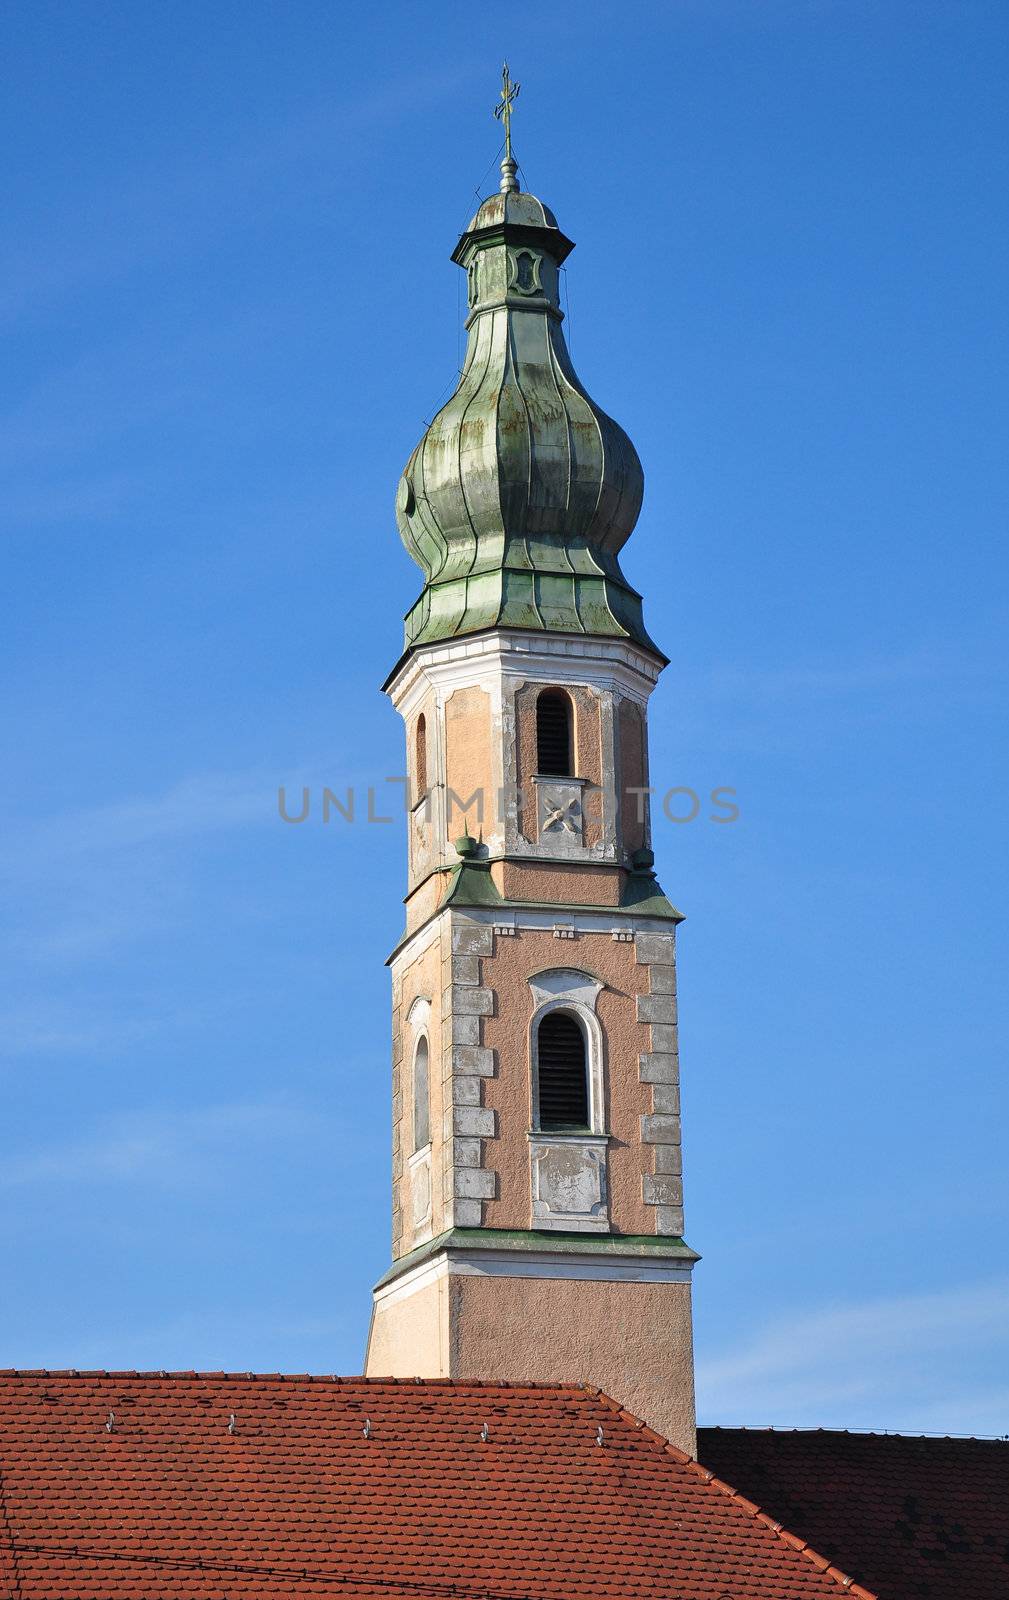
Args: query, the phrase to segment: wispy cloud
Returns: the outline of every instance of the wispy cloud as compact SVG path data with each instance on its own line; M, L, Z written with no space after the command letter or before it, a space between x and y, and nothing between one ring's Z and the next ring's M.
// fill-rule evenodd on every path
M214 1105L181 1110L147 1109L116 1114L97 1120L86 1134L8 1157L0 1163L0 1187L9 1189L40 1185L101 1183L185 1186L218 1181L222 1159L229 1153L247 1160L252 1146L302 1137L319 1126L318 1114L286 1100L270 1099L265 1101Z
M703 1421L751 1425L881 1427L907 1430L1000 1433L1009 1432L1009 1384L1003 1378L1009 1323L1009 1282L998 1281L830 1306L778 1319L721 1353L700 1356L697 1368L699 1414Z
M178 846L193 843L202 835L276 824L276 779L272 774L248 773L229 775L206 774L187 778L159 794L128 798L107 805L8 822L0 866L12 912L8 935L14 956L30 954L34 960L78 961L109 951L149 929L163 928L189 904L187 873Z
M43 857L48 862L89 853L123 849L260 821L274 821L277 784L265 775L244 773L235 775L205 774L188 777L159 794L128 798L112 804L69 812L21 825L3 857L12 870Z
M245 925L269 926L277 916L276 905L258 877L282 858L293 834L317 846L321 834L284 828L278 814L278 778L283 780L293 805L306 785L316 799L332 767L322 762L283 772L261 770L191 776L159 792L128 796L105 805L7 818L0 858L4 911L0 931L5 997L0 1006L0 1056L6 1059L120 1051L158 1032L202 1025L208 1001L201 993L167 991L157 972L158 950L173 956L171 940L183 937L191 947L194 924L211 941L225 937L239 915ZM249 866L243 881L236 883L233 871L222 886L215 868L219 853L234 861L237 851ZM353 848L353 829L326 829L326 850ZM230 997L219 985L214 990L212 1020L219 1018ZM153 955L149 966L119 959L143 949ZM364 796L368 780L353 772L342 774ZM233 1002L243 991L244 978L232 970ZM393 814L399 791L388 790ZM92 982L99 977L101 999Z

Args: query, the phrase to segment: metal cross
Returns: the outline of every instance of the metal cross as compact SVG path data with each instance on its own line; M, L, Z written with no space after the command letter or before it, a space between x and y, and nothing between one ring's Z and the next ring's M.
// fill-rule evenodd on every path
M511 117L513 104L520 91L520 84L511 82L508 65L505 61L502 71L502 87L499 103L494 106L494 116L503 123L505 132L505 160L512 160L511 133Z

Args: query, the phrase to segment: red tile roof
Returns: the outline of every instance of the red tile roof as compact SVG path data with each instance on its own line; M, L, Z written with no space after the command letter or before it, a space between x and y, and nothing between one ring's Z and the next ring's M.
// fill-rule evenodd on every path
M698 1457L823 1553L888 1600L1005 1600L1009 1593L1009 1441L807 1431L706 1428L698 1431Z
M570 1600L633 1597L654 1600L837 1600L844 1575L598 1392L587 1388L211 1374L0 1373L0 1579L14 1600L91 1600L248 1597L482 1597L486 1600Z

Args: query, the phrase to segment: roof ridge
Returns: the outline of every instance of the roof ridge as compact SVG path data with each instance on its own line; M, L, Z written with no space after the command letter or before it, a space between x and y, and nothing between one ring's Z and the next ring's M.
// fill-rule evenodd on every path
M860 1600L879 1600L878 1596L857 1583L854 1579L817 1552L808 1542L791 1533L755 1503L747 1499L729 1484L720 1479L709 1469L658 1433L601 1390L590 1385L584 1385L587 1390L644 1434L657 1442L663 1450L701 1479L710 1488L733 1500L752 1517L767 1527L788 1546L804 1556L823 1573Z
M698 1432L797 1435L821 1434L857 1438L880 1438L918 1440L943 1440L956 1443L977 1442L1009 1442L1009 1434L989 1435L945 1433L934 1431L909 1432L895 1429L853 1429L840 1427L733 1424L698 1425Z
M278 1382L304 1382L331 1385L383 1386L409 1388L422 1387L483 1390L502 1389L514 1391L529 1390L576 1395L583 1391L584 1385L578 1382L549 1382L536 1380L468 1379L382 1376L370 1377L360 1374L296 1373L226 1370L168 1369L98 1369L50 1368L23 1369L11 1367L0 1369L0 1378L96 1378L169 1380L173 1379Z

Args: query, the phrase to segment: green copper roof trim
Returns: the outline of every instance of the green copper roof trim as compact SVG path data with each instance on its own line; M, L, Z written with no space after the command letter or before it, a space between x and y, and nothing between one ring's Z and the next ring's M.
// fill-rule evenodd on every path
M552 911L562 920L566 914L580 912L623 918L636 916L647 917L676 925L685 920L685 915L677 910L660 891L638 901L622 902L617 905L524 900L486 897L479 899L462 897L471 893L468 879L451 901L446 897L414 929L404 931L386 959L386 965L390 964L402 948L445 910L489 907L505 912L515 910ZM497 895L491 878L489 888ZM453 868L453 875L459 875L461 869Z
M651 851L636 852L635 863L629 872L622 891L620 905L621 909L634 911L639 914L664 917L678 922L684 920L683 915L674 908L663 892L652 867L653 857Z
M553 1254L586 1255L605 1258L630 1257L643 1260L666 1259L694 1263L702 1258L679 1236L599 1234L575 1232L462 1228L446 1231L396 1260L374 1287L380 1288L426 1260L445 1251L474 1249L525 1252L532 1250Z
M618 577L599 573L580 573L568 568L550 570L530 563L523 568L508 566L429 583L405 619L405 644L407 649L495 627L620 638L626 638L662 656L644 626L641 596Z
M464 906L500 906L503 902L491 876L489 860L479 861L463 860L451 870L449 886L438 909L451 905Z

